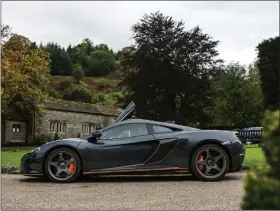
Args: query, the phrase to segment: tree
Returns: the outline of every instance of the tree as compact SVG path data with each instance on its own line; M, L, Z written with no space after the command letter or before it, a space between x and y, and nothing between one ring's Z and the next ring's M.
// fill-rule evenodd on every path
M10 105L16 105L23 109L30 111L42 111L42 102L47 96L46 92L49 82L50 75L49 72L49 63L50 63L48 54L42 49L31 49L30 47L31 43L29 39L20 35L14 35L3 45L2 52L2 59L1 89L2 107L1 111L4 112Z
M250 210L280 210L280 190L279 186L280 170L280 104L276 103L280 101L279 90L280 86L279 77L280 66L279 41L279 37L273 38L264 41L257 46L258 54L258 61L257 63L260 70L263 95L264 93L266 111L264 116L263 125L264 129L263 146L263 151L266 159L266 164L250 171L245 179L245 194L242 206L243 209Z
M73 48L70 44L67 48L67 52L69 56L72 63L73 64L79 63L79 62L77 54L77 50L74 45Z
M258 62L257 64L260 71L261 79L263 83L262 84L262 90L264 95L265 103L265 107L272 110L277 108L280 103L279 101L280 97L280 88L279 84L280 78L280 37L278 36L279 37L272 38L265 40L262 42L257 46L258 54Z
M80 64L75 64L73 67L72 75L75 80L76 80L79 85L80 81L81 80L84 78L84 74L85 75L83 70Z
M86 76L103 76L107 75L117 69L118 64L115 60L115 56L113 51L105 44L94 45L94 44L89 38L83 40L79 45L73 46L69 45L67 49L67 51L70 57L73 64L79 63L84 71Z
M72 72L72 63L70 57L68 53L65 49L60 47L58 44L52 43L48 43L46 47L47 52L49 52L51 61L51 74L54 75L65 75L70 76Z
M82 41L83 42L79 44L75 47L82 53L84 53L84 54L89 56L91 53L92 52L95 50L94 47L94 43L88 38L87 38Z
M131 50L121 62L121 66L129 69L128 74L120 85L127 90L124 105L133 100L137 105L136 110L137 116L164 121L174 121L177 123L195 125L198 123L202 124L209 121L207 116L203 109L209 102L210 79L214 77L221 71L219 67L222 61L217 59L218 53L216 49L218 41L213 41L211 37L207 34L203 33L198 26L186 32L183 21L175 21L172 17L166 16L159 12L148 15L144 15L141 20L132 27L133 35L135 42L135 46L131 46Z
M11 29L9 25L1 24L1 45L2 45L9 39L12 34Z
M30 49L38 49L39 48L36 42L31 42L30 47Z
M263 114L265 110L264 109L264 100L263 93L261 87L262 81L261 83L260 73L259 69L255 61L254 63L249 66L248 71L247 83L245 85L245 90L248 90L249 102L247 109L247 112L250 113L252 122L251 123L251 124L260 125L262 124Z
M130 66L128 66L127 67L127 63L126 61L136 52L136 48L135 50L134 46L128 46L123 48L116 53L115 58L117 59L118 63L118 68L122 73L126 74L126 75L131 73L130 70L131 70ZM129 63L128 61L128 65L129 65Z
M104 50L95 50L95 51L91 53L90 58L91 56L90 64L90 68L87 73L86 71L87 76L96 76L98 77L107 75L115 70L116 70L117 65L113 55L109 52Z
M93 49L93 51L98 50L110 51L110 50L107 44L100 43L102 44L95 45Z
M246 74L246 68L238 63L232 63L226 66L221 74L213 83L213 98L212 105L208 107L208 111L212 116L214 121L213 122L214 125L222 125L242 127L255 126L259 126L261 122L263 109L263 101L260 83L258 69L254 64L249 67L249 72L250 73Z
M86 38L81 43L76 46L75 45L71 51L71 56L72 62L77 63L79 63L84 71L86 73L90 71L90 66L92 58L91 59L90 55L94 50L94 44L90 39Z
M93 51L99 50L103 50L108 52L111 53L114 57L116 60L115 55L115 54L113 50L111 48L110 50L107 44L100 43L102 44L99 44L94 46L94 50Z

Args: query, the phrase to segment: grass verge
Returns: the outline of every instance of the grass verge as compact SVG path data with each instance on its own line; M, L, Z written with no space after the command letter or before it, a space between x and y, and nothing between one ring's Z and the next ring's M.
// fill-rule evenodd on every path
M250 145L246 147L246 152L245 159L243 165L243 169L248 169L253 168L257 166L260 166L265 164L265 158L264 154L262 150L263 149L257 146L259 145L253 146L255 145Z
M37 147L33 146L21 146L19 147L2 147L1 150L1 167L2 167L9 163L15 165L18 170L20 168L20 164L21 158L22 156L30 151L35 148Z

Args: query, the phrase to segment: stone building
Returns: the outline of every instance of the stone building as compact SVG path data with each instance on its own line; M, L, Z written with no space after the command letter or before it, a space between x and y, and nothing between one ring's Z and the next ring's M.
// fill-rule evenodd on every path
M121 113L121 109L114 109L92 104L82 103L60 100L54 100L50 101L46 101L44 114L40 115L34 112L30 113L24 113L17 109L11 107L7 112L1 115L1 144L6 145L16 143L27 144L31 144L34 142L35 138L41 135L52 136L57 133L60 138L74 137L78 137L79 135L88 134L94 131L98 125L99 126L103 127L113 122L116 117Z

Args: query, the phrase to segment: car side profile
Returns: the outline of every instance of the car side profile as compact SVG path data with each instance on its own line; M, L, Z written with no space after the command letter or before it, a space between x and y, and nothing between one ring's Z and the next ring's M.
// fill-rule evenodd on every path
M55 182L73 182L78 179L81 175L109 175L132 174L191 174L200 180L207 181L217 181L223 179L228 172L238 171L242 166L245 155L245 146L240 141L234 132L229 131L209 130L202 130L175 124L139 119L129 119L135 108L134 102L131 102L114 123L106 127L91 134L78 138L71 138L53 141L45 144L24 155L21 160L21 173L27 176L45 176Z

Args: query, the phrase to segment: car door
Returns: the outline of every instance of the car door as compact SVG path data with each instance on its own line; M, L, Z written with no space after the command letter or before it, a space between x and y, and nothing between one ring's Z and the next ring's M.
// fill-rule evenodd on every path
M148 124L148 127L151 132L152 130L152 134L154 134L155 139L155 143L157 143L157 148L150 158L145 161L145 164L160 164L161 161L168 157L175 148L177 145L179 141L179 139L173 129L168 127L162 126L160 125Z
M84 156L84 161L87 163L88 171L109 169L116 168L115 170L122 168L120 167L133 166L128 168L133 168L140 164L144 163L152 154L156 149L157 145L152 134L149 134L146 124L136 123L131 123L127 124L123 124L115 126L104 131L98 141L88 146L87 152L87 156Z

